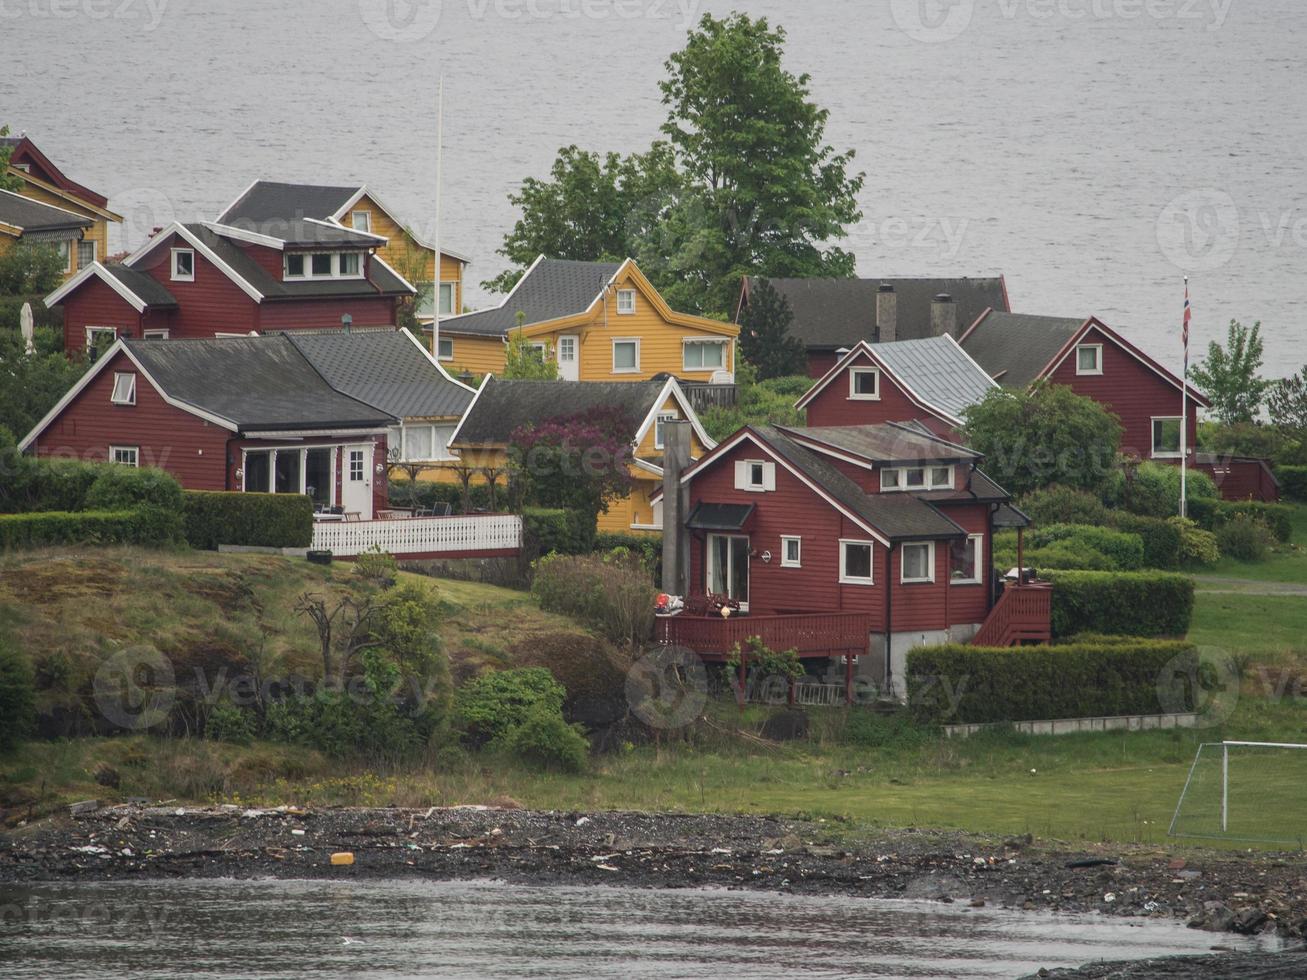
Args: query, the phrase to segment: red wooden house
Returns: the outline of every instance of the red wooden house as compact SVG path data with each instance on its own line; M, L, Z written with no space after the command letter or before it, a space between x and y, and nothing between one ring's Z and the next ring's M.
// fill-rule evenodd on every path
M719 595L738 603L738 617L684 614L662 620L663 640L690 648L710 659L724 657L734 645L756 635L774 649L796 648L803 658L844 657L850 681L857 661L860 674L887 692L902 695L906 652L922 643L979 640L998 645L1049 638L1049 595L1043 587L1009 587L1000 601L992 564L992 537L996 526L1023 526L1026 520L1008 504L1010 497L978 468L982 457L911 422L810 428L746 427L686 470L681 478L689 560L687 596ZM1033 602L1020 618L1012 619L1012 604Z
M958 441L962 427L964 411L998 386L983 369L964 352L952 336L876 344L860 341L837 361L795 405L804 412L809 426L865 425L916 420L941 437Z
M1182 457L1181 412L1184 388L1181 379L1095 317L1080 319L1024 315L987 311L966 331L960 342L963 349L1002 386L1023 389L1041 381L1063 385L1102 404L1120 419L1123 429L1122 450L1137 458L1178 465ZM1209 400L1190 385L1183 444L1188 449L1190 465L1210 473L1227 499L1278 500L1278 487L1264 460L1214 458L1196 452L1197 409L1210 407Z
M308 329L338 329L349 322L358 327L395 326L398 303L415 295L415 289L376 253L387 239L329 222L306 219L287 223L278 238L214 223L174 224L162 230L123 263L108 265L94 262L45 299L47 306L62 305L65 317L65 348L70 353L85 350L104 352L117 338L189 339Z

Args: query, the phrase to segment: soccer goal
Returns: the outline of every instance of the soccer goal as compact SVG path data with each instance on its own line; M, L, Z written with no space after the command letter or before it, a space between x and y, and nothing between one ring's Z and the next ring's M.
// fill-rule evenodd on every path
M1169 830L1169 836L1225 839L1237 841L1303 844L1307 839L1307 744L1234 741L1200 744L1182 791Z

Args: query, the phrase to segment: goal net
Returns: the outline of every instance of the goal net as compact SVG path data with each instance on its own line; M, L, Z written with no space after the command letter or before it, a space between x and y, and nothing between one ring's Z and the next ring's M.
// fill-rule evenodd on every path
M1307 840L1307 744L1230 741L1200 744L1168 831L1171 836L1304 845Z

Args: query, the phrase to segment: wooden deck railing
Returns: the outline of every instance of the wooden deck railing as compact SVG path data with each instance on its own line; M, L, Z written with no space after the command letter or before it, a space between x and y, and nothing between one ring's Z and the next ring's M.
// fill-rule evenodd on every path
M738 390L735 384L719 384L681 381L680 387L696 413L701 413L712 407L732 408L736 405L738 398Z
M1008 586L971 643L980 646L1005 647L1030 642L1049 642L1051 638L1051 614L1052 586L1045 583Z
M858 613L821 613L808 615L733 616L729 619L683 615L661 618L657 621L657 636L662 644L683 646L705 656L725 656L737 644L743 646L750 637L758 636L770 649L778 651L796 649L801 657L817 657L864 654L867 650L871 628L871 616Z
M467 515L454 517L346 522L319 522L314 525L312 548L331 551L337 557L353 557L375 548L400 557L407 555L456 555L463 553L508 552L520 549L522 542L522 521L518 515Z

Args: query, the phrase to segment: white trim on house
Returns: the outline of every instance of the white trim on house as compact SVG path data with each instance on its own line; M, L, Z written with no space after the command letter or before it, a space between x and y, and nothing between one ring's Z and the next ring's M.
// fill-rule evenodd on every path
M941 464L901 465L881 467L880 489L882 493L905 492L928 492L955 488L956 478L956 464ZM923 483L918 486L912 486L907 483L906 472L921 470ZM948 481L936 481L936 471L948 468ZM886 478L892 474L895 480L887 485Z
M1110 341L1119 349L1135 358L1141 365L1180 392L1185 388L1181 381L1166 369L1142 356L1126 339L1095 317L1090 317L1068 341L1064 347L1035 377L1036 381L1046 378L1055 373L1076 348L1081 345L1090 331L1097 331L1106 341ZM1190 384L1188 388L1190 398L1195 399L1200 407L1205 407L1206 398Z
M460 318L482 313L492 309L500 309L506 306L523 283L529 277L539 264L546 259L542 252L525 271L499 304L495 306L453 315L440 320L442 329ZM484 335L492 337L496 335Z
M728 371L730 362L728 346L732 341L727 338L708 338L696 336L687 336L682 339L682 364L684 372L705 372ZM709 366L701 365L696 367L688 365L687 358L688 348L693 345L698 346L714 345L720 348L722 361L721 365Z
M75 276L44 298L45 305L49 308L61 302L89 278L94 275L108 286L139 313L144 313L149 303L132 291L112 274L98 260L83 269Z
M950 584L958 586L983 584L984 564L983 560L984 554L984 544L986 536L984 533L968 534L967 543L973 554L975 574L972 578L957 578L957 569L950 569Z
M206 228L219 236L280 251L286 248L287 242L279 238L236 226L224 224L220 222L210 222L206 221L201 223Z
M452 377L440 362L439 358L435 355L415 336L405 327L401 327L399 332L403 333L421 351L446 380L469 392L476 392L479 390L467 384Z
M706 450L710 451L716 447L716 442L710 438L675 378L669 378L660 393L657 400L652 406L637 430L634 441L637 446L642 443L651 426L655 424L658 413L662 411L669 397L674 399L679 407L684 421L690 422L694 433Z
M328 503L324 506L333 507L339 503L337 492L337 476L343 477L343 473L339 473L340 450L350 444L334 445L291 445L274 446L245 446L241 448L240 479L241 485L239 493L251 492L246 489L246 479L248 471L248 456L253 453L269 453L268 487L266 491L255 491L276 494L276 452L294 452L300 454L299 477L299 489L281 492L288 495L303 494L307 495L307 452L317 450L327 450L331 453L329 492Z
M273 439L291 440L309 438L340 438L351 439L363 445L362 436L388 435L388 427L380 428L331 429L307 430L258 430L242 432L242 437L250 440Z
M165 340L170 338L170 328L148 328L143 330L143 339L163 339Z
M1183 455L1179 448L1175 452L1167 451L1159 452L1157 448L1157 436L1156 427L1158 422L1174 422L1179 423L1180 446L1186 445L1185 437L1186 420L1178 416L1152 416L1150 420L1150 459L1175 460L1181 459ZM1188 443L1192 447L1192 439Z
M307 250L283 253L283 282L357 281L366 279L364 257L362 252L348 248L338 248L332 249L315 248ZM323 274L313 272L313 259L322 256L330 258L330 272ZM341 272L346 256L354 256L357 260L358 270L353 273ZM290 261L295 258L301 259L301 273L292 275L289 268Z
M0 189L1 193L33 203L38 204L44 207L63 212L83 222L87 222L93 226L95 220L87 216L63 207L28 197L17 192L4 189ZM94 209L93 205L88 203L84 206ZM23 226L13 226L21 228Z
M418 291L416 287L381 257L379 253L373 252L370 256L372 260L378 262L401 282L407 288L416 295Z
M136 393L137 375L133 372L123 372L115 371L114 376L114 381L111 393L111 404L123 406L135 406L137 402ZM120 392L120 386L125 381L127 382L125 390Z
M874 571L875 559L875 542L864 540L839 538L839 583L845 585L875 585ZM847 546L866 546L869 550L869 576L852 576L847 573L846 550Z
M170 271L169 282L194 282L196 277L195 252L194 248L179 248L175 247L170 250ZM183 273L179 271L179 258L184 255L190 258L190 273Z
M220 224L224 223L229 213L248 196L253 189L259 184L265 182L260 178L256 178L230 203L216 219L216 223Z
M372 214L370 210L351 209L348 213L349 220L347 227L351 230L360 232L371 233L372 229ZM360 217L362 220L362 228L359 222Z
M768 460L745 459L735 461L734 489L744 492L757 493L771 492L775 490L775 462Z
M880 387L880 380L882 372L879 367L850 367L848 372L849 376L849 400L860 400L877 401L881 400ZM858 392L858 378L870 374L875 380L874 393Z
M92 346L92 338L95 333L110 333L115 343L118 339L118 327L102 325L87 325L84 327L85 339L84 349L89 350Z
M121 465L139 468L139 446L119 445L112 444L108 446L108 461L113 464ZM130 453L131 459L131 463L117 458L119 453L125 454Z
M791 568L802 568L802 536L780 536L780 567ZM788 547L790 543L794 543L796 547L796 555L794 559L790 560Z
M612 374L633 374L640 373L641 353L641 337L616 337L611 339L612 363ZM617 364L616 352L619 344L634 344L635 351L634 366L619 368Z
M480 385L476 390L474 397L468 406L450 438L450 446L453 447L459 440L461 434L461 430L467 419L471 414L481 395L494 376L492 374L488 374L483 377Z
M1075 355L1076 359L1075 372L1077 376L1103 376L1103 343L1096 344L1078 344L1075 348ZM1095 369L1084 369L1081 363L1081 355L1082 351L1095 351Z
M931 584L935 582L936 545L934 541L903 542L899 549L900 573L900 585L921 584ZM909 578L907 574L906 551L910 549L925 548L927 553L927 574L922 577L916 576Z
M384 236L369 232L360 231L346 226L337 219L325 220L307 217L302 220L307 224L313 224L329 228L343 230L359 235L370 238L383 245L388 243L388 239ZM338 243L338 247L347 247L345 243Z
M134 269L139 262L175 235L188 243L256 302L261 302L265 298L254 286L244 279L201 240L179 222L173 222L125 260L123 264Z

